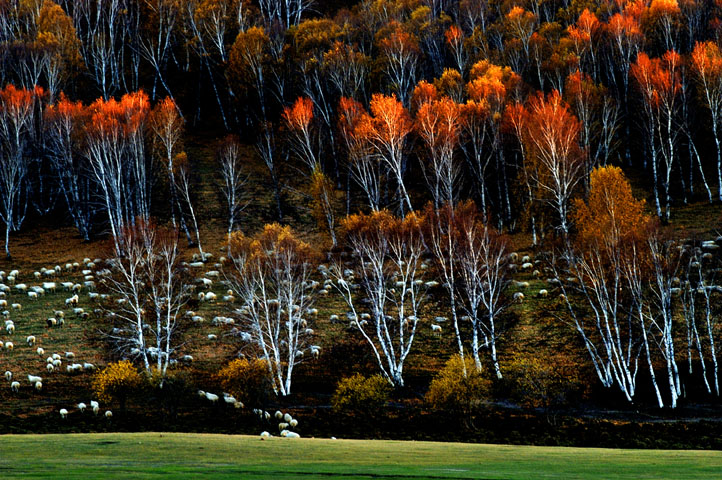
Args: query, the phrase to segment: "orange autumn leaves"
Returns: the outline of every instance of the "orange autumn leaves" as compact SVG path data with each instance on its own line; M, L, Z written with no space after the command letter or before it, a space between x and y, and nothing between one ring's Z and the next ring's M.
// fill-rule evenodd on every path
M598 242L613 248L623 239L638 238L650 223L651 217L645 213L645 202L634 198L628 181L619 167L608 166L597 168L591 172L589 194L586 202L581 199L574 199L574 206L573 216L577 229L577 238L580 243L588 245Z

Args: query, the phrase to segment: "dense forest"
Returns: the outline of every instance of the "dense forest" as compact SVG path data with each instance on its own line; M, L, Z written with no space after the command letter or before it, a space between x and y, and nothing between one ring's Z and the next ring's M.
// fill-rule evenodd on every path
M36 297L55 290L57 277L71 275L65 308L95 302L79 313L102 345L105 368L94 377L92 391L125 407L126 391L175 385L204 387L178 373L193 370L190 331L211 315L226 347L218 362L202 367L232 405L245 406L268 422L265 406L292 396L296 371L312 398L315 373L325 402L330 381L334 409L365 418L392 399L456 415L468 429L483 407L509 402L544 412L592 401L603 407L669 409L688 404L719 405L721 264L718 207L722 199L722 3L702 0L603 1L365 0L357 4L300 0L0 0L0 217L5 226L6 263L19 271L1 275L3 293ZM14 236L42 225L72 225L80 242L107 242L106 258L50 268L12 264ZM526 323L549 323L547 353L512 346ZM414 355L429 359L435 371L415 375L410 388L404 368ZM689 205L705 205L691 232L678 227ZM546 364L555 341L571 345L575 353ZM334 344L349 348L360 376L342 363ZM216 201L221 207L209 234L208 213ZM63 318L55 312L46 325L51 332ZM215 403L219 396L200 390L201 397ZM210 167L198 154L211 150Z

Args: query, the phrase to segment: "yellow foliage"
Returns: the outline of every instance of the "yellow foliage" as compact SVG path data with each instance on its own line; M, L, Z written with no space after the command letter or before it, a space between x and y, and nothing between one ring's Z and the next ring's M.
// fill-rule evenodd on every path
M122 403L127 394L136 388L141 384L142 378L135 366L129 360L124 360L107 365L109 366L97 373L93 381L93 390L100 401L105 402L110 402L117 399Z
M637 236L646 226L650 222L650 217L644 213L645 204L644 200L636 200L632 194L631 187L620 167L609 166L595 168L590 175L590 187L589 196L586 203L580 199L575 200L573 217L578 229L578 238L584 245L597 241L601 244L616 245L621 239Z
M332 405L335 411L349 411L359 413L370 413L384 406L388 401L392 389L390 384L379 374L369 377L365 377L358 373L350 377L344 378L338 384L332 399Z
M223 390L229 393L242 402L247 405L260 405L263 400L268 393L270 386L268 380L268 368L265 361L258 359L251 361L244 359L235 359L224 366L216 375Z
M460 355L454 355L449 359L444 367L434 378L426 395L426 401L435 409L452 411L469 415L473 407L481 403L488 394L490 386L490 381L482 376L469 356L465 357L463 361Z

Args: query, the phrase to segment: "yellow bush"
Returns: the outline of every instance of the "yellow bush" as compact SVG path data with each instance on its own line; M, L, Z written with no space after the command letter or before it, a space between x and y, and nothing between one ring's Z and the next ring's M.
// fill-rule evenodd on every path
M336 412L345 411L360 413L369 413L384 406L388 401L392 388L388 381L378 374L367 378L358 373L352 376L342 379L338 384L332 399L332 406Z
M465 357L463 363L460 355L454 355L447 362L444 367L434 378L426 395L426 401L435 409L452 411L466 415L470 415L473 408L482 402L488 396L490 381L482 376L481 372L477 371L475 364L469 356ZM464 373L464 364L466 368L466 377Z
M127 395L140 386L142 378L135 366L128 360L121 361L109 364L106 368L96 374L93 381L93 390L100 401L105 402L110 402L117 399L123 408Z
M270 389L270 384L268 378L268 369L265 361L258 359L251 361L244 359L235 359L222 368L216 375L223 390L229 393L242 402L247 405L262 405L268 394Z

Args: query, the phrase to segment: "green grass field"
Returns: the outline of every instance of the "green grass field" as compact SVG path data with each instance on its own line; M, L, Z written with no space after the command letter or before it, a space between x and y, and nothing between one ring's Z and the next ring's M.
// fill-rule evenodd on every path
M509 479L549 478L572 479L718 479L722 470L722 451L615 450L466 444L451 443L271 438L262 442L259 437L213 435L149 433L131 434L110 434L27 435L1 437L0 475L4 478L110 479L144 479L173 474L174 478L198 478L201 474L215 479L272 478L276 480L297 478L412 479L440 478Z

